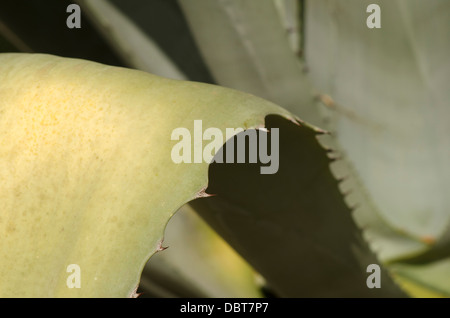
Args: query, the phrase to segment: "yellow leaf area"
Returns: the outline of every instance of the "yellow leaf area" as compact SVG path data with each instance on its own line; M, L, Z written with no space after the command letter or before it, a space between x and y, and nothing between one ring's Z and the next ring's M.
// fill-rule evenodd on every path
M198 83L165 79L144 72L108 66L92 62L40 54L0 54L0 297L124 297L133 294L146 260L158 250L168 220L183 204L197 197L208 184L208 163L190 164L175 164L171 159L171 132L178 127L192 128L194 120L202 119L204 127L216 127L224 131L226 127L242 127L245 123L251 128L263 126L266 114L278 114L293 121L293 116L276 105L253 96L222 87ZM69 288L68 280L73 263L79 267L80 288Z

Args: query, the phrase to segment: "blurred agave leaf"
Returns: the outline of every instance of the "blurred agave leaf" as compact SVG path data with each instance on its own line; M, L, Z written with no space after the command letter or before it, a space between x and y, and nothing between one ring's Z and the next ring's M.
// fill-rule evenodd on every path
M79 0L78 2L83 8L84 12L88 12L91 17L92 22L99 28L106 38L116 49L128 63L132 67L158 75L174 79L184 80L186 77L158 46L155 42L144 33L129 19L109 2L105 0Z
M135 0L109 0L121 13L129 18L141 32L157 44L170 60L174 62L183 74L190 80L208 83L214 83L209 71L200 55L190 32L185 18L176 0L153 0L149 1Z
M284 26L287 37L292 50L296 53L300 55L301 45L301 26L302 20L300 19L302 10L302 1L296 0L273 0L276 8L281 20L282 25Z
M295 52L291 49L285 29L281 21L276 7L273 1L243 0L179 0L192 32L207 64L218 84L250 93L272 101L302 117L306 121L318 125L321 121L314 100L313 88L303 73L302 64Z
M446 258L441 260L435 261L428 264L410 264L396 263L391 265L390 269L404 289L408 291L413 297L450 297L450 289L447 278L450 277L450 258Z
M69 0L17 0L13 1L0 1L0 22L9 32L14 34L15 39L14 44L17 50L24 52L35 52L53 54L61 56L87 59L112 65L123 66L123 62L85 17L82 10L82 27L79 29L69 29L66 25L66 20L69 14L66 11L67 6L74 2ZM0 35L3 29L0 28Z
M16 34L11 30L0 20L0 52L14 52L18 51L27 52L32 52L31 48L30 48L18 38Z
M370 1L324 1L308 1L306 5L306 59L314 82L321 91L331 96L325 103L330 110L326 110L330 123L330 129L335 132L341 149L353 166L365 191L369 194L370 202L378 212L382 222L375 222L381 229L375 229L370 225L373 215L365 214L363 209L356 209L356 218L365 228L368 239L384 261L417 256L430 248L440 255L449 255L450 219L448 189L450 185L450 171L448 163L450 152L449 136L450 128L446 120L450 115L448 111L450 65L447 53L450 49L450 40L448 36L450 5L449 1L377 1L381 8L382 29L368 29L365 23L367 16L366 9Z
M251 267L214 232L195 212L189 205L185 205L172 217L166 228L164 236L164 245L170 248L153 256L145 267L140 283L140 289L143 293L142 297L154 296L185 297L261 297L260 286L256 283L255 274ZM165 294L154 287L167 291Z

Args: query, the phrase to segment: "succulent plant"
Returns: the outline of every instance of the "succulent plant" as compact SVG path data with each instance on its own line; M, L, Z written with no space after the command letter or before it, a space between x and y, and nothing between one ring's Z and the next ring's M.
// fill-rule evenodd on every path
M0 95L0 297L132 297L142 293L142 297L442 297L450 296L450 217L447 190L450 186L448 108L449 53L450 2L442 0L424 1L378 0L382 28L370 28L366 22L372 1L346 0L153 0L149 1L79 0L79 27L70 28L70 1L17 1L0 4ZM370 286L372 269L380 286ZM245 149L244 161L233 149ZM252 162L252 150L258 149L260 156ZM264 157L260 151L267 141Z

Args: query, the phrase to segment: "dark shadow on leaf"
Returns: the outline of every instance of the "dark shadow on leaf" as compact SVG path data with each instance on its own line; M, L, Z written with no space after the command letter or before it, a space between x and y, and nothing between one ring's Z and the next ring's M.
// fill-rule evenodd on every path
M217 196L196 200L191 203L199 214L266 279L270 287L281 297L400 297L405 296L398 288L383 269L381 273L381 288L368 289L366 281L370 274L365 270L369 264L380 264L375 256L369 249L351 215L352 211L347 207L338 187L338 183L329 169L330 160L325 149L319 144L316 137L317 133L308 127L300 126L278 116L266 116L266 125L268 129L279 128L279 171L275 174L260 174L261 163L253 164L243 163L211 164L209 172L209 185L206 192Z

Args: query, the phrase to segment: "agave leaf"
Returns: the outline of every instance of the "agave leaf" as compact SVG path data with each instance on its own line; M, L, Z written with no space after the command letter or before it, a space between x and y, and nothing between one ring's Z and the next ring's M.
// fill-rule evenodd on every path
M390 269L395 276L397 281L413 296L418 297L450 297L450 286L445 278L450 276L450 258L447 258L425 264L412 264L398 263L390 265Z
M79 0L80 5L82 5L83 9L92 16L91 20L100 30L122 56L124 60L128 61L129 66L161 76L180 80L187 79L184 75L165 53L161 51L157 44L143 32L138 27L110 2L103 0Z
M0 20L0 52L15 52L19 50L25 52L32 52L31 48L29 48L26 44L21 41L21 39Z
M301 29L300 25L302 22L300 18L301 16L301 1L295 0L273 0L274 3L280 18L281 22L285 29L286 34L291 48L295 53L300 54L301 33Z
M0 161L1 185L0 198L2 213L0 223L2 238L0 245L2 282L1 296L124 296L132 294L146 260L161 248L164 228L172 214L185 203L201 195L207 185L208 163L178 165L172 162L170 137L173 129L180 127L192 128L194 119L202 119L204 127L216 127L224 131L226 127L262 127L266 115L274 113L294 121L293 115L273 104L256 97L225 88L204 84L163 79L143 72L107 66L82 60L61 58L38 54L0 54L1 126ZM67 268L69 264L78 264L81 269L81 288L66 288ZM314 128L304 124L301 135L314 144Z
M125 16L132 21L139 30L154 42L155 42L168 58L175 63L180 70L189 80L210 83L214 83L212 78L200 55L194 40L191 35L185 18L176 0L155 0L151 1L131 0L126 1L118 0L109 0L108 2L112 4Z
M267 194L263 198L269 198L264 205L266 212L262 217L258 202L243 200L236 204L224 203L223 195L228 198L224 201L236 202L235 193L228 190L220 197L207 199L212 202L209 206L204 202L193 202L194 206L201 211L203 217L241 253L261 273L280 295L287 296L365 295L377 295L377 292L368 293L367 287L361 283L366 274L362 264L368 265L367 260L375 260L370 251L362 249L362 258L357 260L351 250L352 245L360 246L358 231L349 218L351 213L337 190L337 183L332 175L324 174L322 179L315 181L322 187L329 187L326 192L318 189L309 190L310 197L305 198L289 189L296 189L295 179L286 175L275 183L289 197L280 201L286 202L295 198L284 211L283 217L273 223L272 229L263 221L272 232L261 241L261 231L253 235L238 227L235 223L247 222L246 214L255 222L278 209L275 205L281 199ZM312 122L318 122L319 108L314 102L315 93L301 67L301 63L290 49L274 3L270 1L207 1L180 1L201 50L213 74L220 84L246 91L271 99ZM280 251L275 259L261 253L257 246L272 246L271 250L277 250L276 243L287 239L281 246L298 246L299 252ZM313 231L317 228L305 226L309 222L322 225L328 234L312 242L306 242L299 237L315 237ZM294 175L301 180L303 172L296 165L304 166L300 153L295 155L299 158L290 162L285 171L295 171ZM333 229L338 222L334 218L342 218L339 224L350 236L337 239ZM249 197L260 197L256 192L261 191L259 182L244 183L248 189L257 189ZM292 268L280 271L273 263L280 260L292 264ZM280 238L279 229L298 234L297 239ZM305 200L309 203L311 216L300 209ZM329 161L323 163L317 171L328 171ZM332 274L341 271L342 280L332 278ZM327 206L319 206L322 200L334 202ZM305 274L294 273L303 266ZM248 209L247 213L241 213L244 205ZM310 263L303 264L307 254ZM333 288L328 288L330 280L334 282ZM250 243L248 237L259 239ZM316 262L328 265L317 267ZM302 291L298 286L308 286ZM236 214L231 217L230 209ZM224 225L223 217L229 224ZM245 175L242 170L237 175ZM340 247L333 249L335 243ZM264 188L273 188L272 184Z
M258 164L211 164L210 169L210 183L206 191L216 195L205 199L192 202L198 213L246 259L265 279L275 294L284 297L376 297L401 296L402 293L391 280L388 274L382 269L383 289L369 289L366 284L367 274L366 269L369 264L380 264L363 239L339 190L337 181L329 170L330 158L323 156L324 148L316 141L317 133L304 127L269 116L266 121L268 129L279 127L280 131L279 153L280 165L277 173L269 176L260 176Z
M379 245L380 256L384 261L412 257L436 246L448 246L450 217L447 190L450 185L450 170L448 164L450 145L447 137L450 133L446 120L449 116L448 109L449 91L446 87L450 74L450 66L447 55L450 49L450 40L446 32L450 28L448 16L450 9L449 1L380 1L382 25L381 29L368 29L365 23L367 16L366 9L370 1L324 1L307 1L306 26L306 58L313 81L322 92L330 96L328 104L331 128L336 134L340 147L353 166L379 217L392 235L387 239L368 228L368 238ZM364 224L372 215L360 213L356 217Z
M211 72L218 84L250 93L269 100L297 114L310 123L319 125L321 121L318 111L314 102L314 94L312 86L304 75L302 69L302 63L290 46L285 28L280 20L277 8L273 1L243 0L181 0L180 3L196 41Z
M106 40L100 35L85 16L83 9L81 12L81 28L76 30L70 29L66 26L66 20L69 15L66 11L68 5L74 1L64 0L32 1L16 0L18 1L4 1L0 3L0 20L14 37L14 44L17 50L24 52L33 52L53 54L68 57L82 58L118 66L124 66L124 63L116 53L112 51Z

